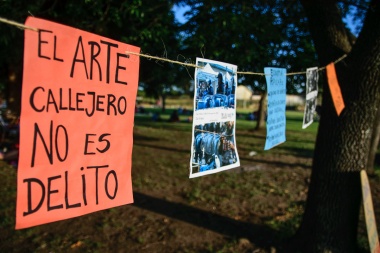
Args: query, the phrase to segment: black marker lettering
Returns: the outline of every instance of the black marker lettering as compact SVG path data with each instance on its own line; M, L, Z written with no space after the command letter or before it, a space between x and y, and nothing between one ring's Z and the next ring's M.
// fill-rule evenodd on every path
M122 84L127 85L127 82L123 81L119 81L119 69L124 70L126 70L126 67L125 66L121 66L119 65L120 61L118 60L122 57L126 58L130 58L127 55L119 53L117 53L117 62L115 74L115 82L118 83Z
M68 173L69 172L65 171L65 199L66 209L73 208L81 207L81 204L79 203L74 204L70 205L68 199Z
M28 208L27 212L23 212L23 216L29 215L33 213L34 213L40 209L43 203L45 196L45 188L43 184L39 179L35 178L31 178L27 179L24 179L23 182L26 183L27 183L28 187L27 186L28 191L27 192L28 204ZM42 192L41 195L40 200L37 205L33 210L32 206L32 196L36 197L36 193L32 194L32 184L30 183L35 183L40 186Z
M50 195L60 192L57 190L51 190L51 182L54 180L61 178L61 177L59 174L58 176L50 177L48 179L47 196L47 210L50 211L55 209L59 209L63 208L63 204L58 205L54 206L51 206L50 203Z
M38 56L41 58L49 59L50 60L51 58L47 56L43 55L42 54L42 44L48 44L48 41L44 40L42 40L42 33L52 33L52 31L41 29L39 29L38 32Z
M114 199L116 196L118 188L118 182L116 174L117 173L113 170L112 170L108 172L105 179L105 189L106 195L107 195L109 199ZM109 177L112 173L113 176L115 181L115 187L113 196L110 195L108 191L108 181Z
M58 61L63 62L63 59L61 59L56 56L57 44L57 38L55 34L54 36L54 60Z
M110 75L110 69L111 53L111 47L119 48L118 47L118 45L113 43L101 40L100 42L103 44L107 45L107 59L106 76L106 83L109 83Z
M80 36L79 36L77 45L74 57L72 64L70 75L70 77L73 77L74 73L75 63L78 62L83 63L86 75L87 80L88 79L88 75L85 58L84 50L82 41L82 37ZM81 47L82 59L77 59L78 56L79 46Z
M100 47L98 43L96 42L91 41L87 43L91 46L91 50L90 67L90 78L92 81L93 77L93 64L95 61L98 67L99 79L101 82L102 80L102 73L101 66L97 59L96 58L100 53ZM95 45L97 50L95 54L95 52L94 47L95 47Z
M30 102L31 107L36 111L38 112L42 112L45 108L45 106L41 106L43 107L40 109L37 108L34 103L34 98L36 92L38 92L36 91L40 89L44 92L45 91L43 87L36 87L32 92L29 100Z

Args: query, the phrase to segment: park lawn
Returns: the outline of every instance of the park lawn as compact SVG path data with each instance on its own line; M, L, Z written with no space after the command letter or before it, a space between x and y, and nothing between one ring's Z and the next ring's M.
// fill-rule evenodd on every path
M180 122L174 123L167 122L171 110L161 115L162 121L152 122L152 111L136 115L135 119L132 175L135 203L94 213L80 217L15 231L16 169L4 163L0 163L0 192L1 196L0 213L0 252L253 252L270 252L274 249L280 250L282 245L294 232L300 222L308 187L316 132L318 126L317 122L302 130L302 112L287 112L287 121L286 142L268 151L263 150L266 130L253 131L256 123L242 118L237 121L236 136L241 166L232 170L189 180L189 170L192 124L186 121L189 115L180 116ZM362 220L358 239L363 250L369 249ZM375 195L380 193L379 186L373 190ZM379 183L379 179L375 177L371 181ZM379 210L377 201L374 209Z

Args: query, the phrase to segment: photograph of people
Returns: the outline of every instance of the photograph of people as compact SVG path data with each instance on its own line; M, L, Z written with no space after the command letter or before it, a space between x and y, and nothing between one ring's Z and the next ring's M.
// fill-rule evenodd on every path
M306 72L306 99L304 113L303 125L302 126L303 129L309 126L314 121L314 117L316 110L317 105L318 87L318 70L317 66L312 68L308 68Z
M195 84L196 103L195 108L196 110L220 107L225 107L234 108L235 104L235 95L236 85L235 81L236 75L233 70L223 66L216 64L211 63L201 62L201 67L203 64L203 68L199 68L195 71L197 71L196 86Z
M307 70L306 75L307 78L306 91L307 94L313 92L313 91L317 91L318 87L318 69L316 68L311 68Z
M193 132L191 148L190 163L190 178L210 174L240 166L240 162L235 140L235 124L236 120L235 95L237 80L237 66L221 62L205 59L197 58L197 67L195 70L194 84L195 88L194 93Z
M195 126L193 148L193 155L192 166L197 170L192 172L201 172L215 169L232 164L237 163L237 157L235 149L234 130L234 121L228 121L226 122L218 122Z
M306 101L305 110L303 125L307 125L313 122L314 117L316 110L316 97L313 97L315 98Z

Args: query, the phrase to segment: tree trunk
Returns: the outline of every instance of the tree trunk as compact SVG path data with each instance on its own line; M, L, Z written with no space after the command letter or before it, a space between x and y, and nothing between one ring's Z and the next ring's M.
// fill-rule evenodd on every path
M377 115L373 129L371 141L370 146L369 154L368 158L367 167L368 174L374 174L375 170L375 166L376 154L378 149L380 138L380 108L378 108L377 113Z
M161 100L161 104L162 108L161 109L162 113L164 113L166 109L166 97L165 93L162 93L159 99Z
M309 21L310 28L320 63L324 66L338 58L345 53L349 53L346 59L336 64L337 75L345 105L343 112L338 116L335 110L327 82L323 87L323 99L321 116L315 148L310 185L303 220L295 236L288 246L289 252L356 252L357 229L361 200L360 170L365 169L369 151L369 145L376 114L380 101L380 4L374 5L369 10L361 33L351 51L352 42L344 26L335 1L325 0L301 0Z
M259 103L257 123L255 129L256 130L260 130L264 127L265 123L266 115L266 110L265 110L267 95L267 90L265 90L260 99Z

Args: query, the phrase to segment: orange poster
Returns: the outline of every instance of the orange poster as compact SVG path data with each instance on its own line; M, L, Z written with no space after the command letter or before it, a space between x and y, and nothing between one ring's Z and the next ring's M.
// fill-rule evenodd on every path
M329 87L332 97L335 108L338 116L340 115L340 114L343 110L345 106L340 87L337 78L334 63L329 63L326 67L328 83Z
M140 52L139 48L70 27L29 16L25 25L39 30L25 30L24 63L20 128L20 149L17 188L16 229L20 229L74 217L133 202L131 175L131 163L133 135L134 110L138 83L139 65L139 57L134 55L126 55L124 51Z

